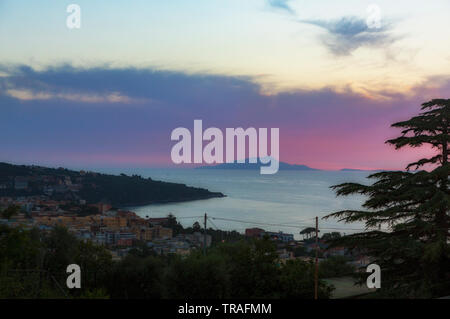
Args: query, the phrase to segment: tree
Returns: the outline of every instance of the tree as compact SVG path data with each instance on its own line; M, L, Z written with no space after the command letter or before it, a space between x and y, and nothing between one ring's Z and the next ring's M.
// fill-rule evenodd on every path
M201 227L199 223L199 222L196 221L193 225L192 227L194 232L199 232L201 231Z
M85 242L83 241L78 241L77 243L78 245L75 257L75 263L81 267L82 271L82 277L83 287L96 287L98 283L102 281L103 278L107 272L112 266L112 257L109 251L105 248L90 241Z
M333 232L329 233L324 233L321 238L321 240L326 241L324 242L335 240L333 239L337 239L341 237L341 234L338 232Z
M36 236L34 230L25 230L21 227L13 228L4 225L0 225L0 299L5 298L34 298L43 297L54 298L59 295L51 286L48 282L43 282L39 266L40 252L42 244Z
M312 238L311 237L314 232L315 234L316 229L313 227L308 227L299 232L303 236L304 240L306 235L306 239Z
M354 274L355 269L354 266L348 263L348 258L343 256L331 256L320 263L319 272L319 278L325 278L340 277Z
M217 246L218 254L226 257L227 263L227 268L230 278L229 280L231 287L230 293L233 298L278 298L281 287L278 282L280 273L278 256L275 243L266 237L260 240L254 239L250 241L241 241L234 243L226 243Z
M313 292L314 290L314 272L315 268L313 263L303 261L296 259L298 260L288 260L282 267L280 273L280 297L283 299L312 299L314 296ZM318 298L321 299L329 299L335 287L326 284L323 280L319 280Z
M165 297L172 299L181 299L185 298L202 299L215 299L230 298L230 279L224 257L218 254L209 254L205 256L199 252L195 252L184 259L176 256L169 266L165 279Z
M10 205L5 209L1 211L1 216L4 218L9 220L12 217L20 211L20 207L16 205Z
M348 183L332 186L339 195L361 194L369 197L363 206L366 210L347 210L336 212L324 218L335 217L345 222L364 221L368 232L354 234L335 241L335 244L345 244L351 247L358 247L374 258L374 262L380 266L383 274L383 288L408 296L430 297L450 293L449 234L450 197L448 183L450 169L448 161L450 121L450 99L436 99L422 104L422 113L406 121L396 123L391 126L403 129L401 136L386 142L396 148L429 146L436 152L433 157L421 159L408 165L405 171L386 171L370 175L369 178L378 180L371 185ZM429 172L425 170L416 171L420 168L429 168ZM409 172L410 168L414 168L416 172Z
M293 252L295 257L306 256L308 255L308 253L305 247L303 246L298 246L293 249Z
M105 293L113 299L158 299L162 297L163 286L162 281L165 266L163 258L150 256L143 258L133 255L129 255L119 262L114 264L108 273L104 282Z
M57 226L52 229L49 235L44 238L44 243L47 250L46 251L45 259L43 265L44 269L48 271L58 279L62 280L66 278L66 269L69 264L76 263L75 260L78 250L78 242L75 236L68 232L67 228L61 226Z
M164 223L164 226L169 228L172 229L174 237L181 233L182 233L183 229L182 225L178 222L176 218L173 214L169 214L167 217L167 221L168 222Z

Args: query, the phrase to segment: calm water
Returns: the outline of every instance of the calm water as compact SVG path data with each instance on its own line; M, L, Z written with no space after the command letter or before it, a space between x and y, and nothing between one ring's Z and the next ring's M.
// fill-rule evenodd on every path
M180 222L185 226L190 226L196 221L202 222L202 218L189 218L193 216L202 216L205 212L211 217L245 220L250 223L235 222L213 219L213 223L220 229L243 231L247 228L256 226L268 230L290 232L301 238L298 234L301 229L308 226L314 226L314 216L322 217L332 212L345 209L360 209L364 198L359 196L343 197L336 197L330 186L336 184L344 182L358 182L367 184L369 172L301 171L280 171L274 175L260 175L258 170L209 170L187 169L135 169L120 171L129 174L137 174L159 180L184 183L191 186L207 188L212 191L218 191L224 193L228 197L171 204L158 204L129 208L141 216L158 217L165 216L171 213L179 218ZM355 229L363 228L363 224L348 224L340 223L335 220L319 220L319 227L323 232L338 231L348 233L355 232ZM275 225L259 225L256 223L283 224L283 226ZM108 170L109 173L120 173L115 171Z

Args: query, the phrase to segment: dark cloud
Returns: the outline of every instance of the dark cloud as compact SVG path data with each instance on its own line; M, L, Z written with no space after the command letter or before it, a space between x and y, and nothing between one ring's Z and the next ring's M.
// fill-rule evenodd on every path
M164 108L166 112L184 112L188 110L195 115L195 110L221 109L227 107L227 111L232 111L234 106L244 103L254 103L250 100L258 97L259 87L248 78L242 77L232 77L209 75L188 75L181 72L176 72L129 68L119 69L111 69L107 67L100 67L85 69L80 69L67 65L53 67L39 72L27 66L8 67L0 66L0 72L9 73L9 77L0 77L0 94L12 97L9 92L25 91L31 93L38 101L40 96L48 96L47 104L77 102L63 97L74 97L106 96L114 94L128 98L131 102L123 104L138 104L149 109ZM90 107L102 106L111 102L111 99L98 99L96 103L91 103ZM78 100L80 105L84 100ZM209 100L205 104L205 98Z
M373 21L367 21L364 19L352 16L348 16L335 20L303 19L298 22L316 26L326 31L326 34L320 36L320 40L328 49L331 53L337 56L343 56L350 55L352 52L361 47L385 47L398 40L398 37L394 37L390 32L393 26L391 22L387 22L385 18L379 25ZM268 4L274 9L286 12L293 16L297 16L295 12L289 4L289 0L268 0Z
M363 19L355 17L343 17L337 20L328 21L322 20L301 20L301 22L319 27L325 30L326 34L321 37L323 44L328 48L330 52L336 55L348 55L358 48L366 46L375 47L385 46L391 44L398 39L394 37L389 33L393 25L384 23L381 27L377 28L368 26L367 22Z
M69 66L61 66L38 71L26 66L0 67L0 72L9 74L0 78L0 160L16 161L28 158L42 163L50 158L61 163L74 163L78 161L123 159L131 162L135 158L162 159L170 163L170 132L178 126L192 128L194 119L202 119L205 127L280 127L282 156L289 156L288 160L301 162L303 156L313 157L316 151L309 146L294 148L295 143L322 139L325 149L327 141L338 138L342 141L352 141L351 149L384 147L383 141L391 136L385 135L390 123L404 118L417 112L420 104L428 97L426 89L416 91L420 94L408 96L385 93L390 99L375 100L365 97L350 90L338 92L332 88L316 90L300 90L268 96L261 94L259 85L250 78L210 75L189 75L184 73L132 68L122 69L100 68L80 69ZM104 96L114 92L131 100L98 99L94 101L77 99L84 96ZM441 78L439 96L448 96L450 89L449 81ZM32 96L13 95L10 90L33 92Z
M288 3L291 0L268 0L268 4L273 8L279 10L281 10L290 14L295 14L294 10L292 9Z

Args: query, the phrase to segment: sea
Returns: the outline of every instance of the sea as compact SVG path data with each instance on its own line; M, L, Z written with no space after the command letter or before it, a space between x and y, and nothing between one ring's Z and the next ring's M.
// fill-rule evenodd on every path
M261 175L259 170L225 169L134 168L135 169L102 169L103 173L113 173L137 174L157 180L187 184L191 186L205 188L211 191L224 193L227 197L176 203L156 204L126 208L143 217L163 217L173 213L184 227L190 226L197 221L203 226L204 215L207 214L207 227L225 230L235 230L243 233L246 228L258 227L268 231L280 231L292 234L298 239L303 238L298 232L307 227L315 227L315 219L317 215L320 232L323 233L336 231L345 234L359 232L365 229L363 223L344 223L334 218L324 219L323 217L337 211L348 209L361 209L365 197L358 195L343 197L337 196L330 186L346 182L356 182L364 184L369 184L374 182L366 177L372 173L367 171L280 171L273 175Z

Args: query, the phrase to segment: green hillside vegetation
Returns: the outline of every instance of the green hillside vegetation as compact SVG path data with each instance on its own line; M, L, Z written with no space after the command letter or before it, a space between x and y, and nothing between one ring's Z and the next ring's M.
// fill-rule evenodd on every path
M41 177L48 177L63 180L69 178L73 184L80 184L80 189L75 192L69 190L50 196L55 199L80 198L85 200L89 203L103 202L112 204L114 206L141 205L155 203L185 201L218 197L223 197L224 195L218 192L211 192L206 189L191 187L181 184L158 181L136 175L128 176L124 174L118 175L100 174L100 173L77 171L61 168L56 169L37 166L14 165L5 163L0 163L0 183L5 183L10 186L5 189L0 189L0 196L18 196L43 195L45 186L55 186L44 181ZM25 190L18 190L14 188L14 177L32 178L29 183L29 187Z
M280 263L276 251L275 243L268 239L254 240L243 240L218 244L208 249L205 256L201 250L194 250L187 258L176 255L163 256L137 249L133 250L122 260L114 261L110 253L105 247L78 240L64 228L57 227L47 234L36 229L28 230L0 226L0 299L7 298L111 298L116 299L141 298L152 299L169 298L207 299L222 298L292 298L311 299L314 295L314 263L299 260L289 261L285 264ZM81 266L81 289L68 289L65 284L67 276L66 266L74 263ZM334 288L320 279L319 284L319 298L329 298Z

